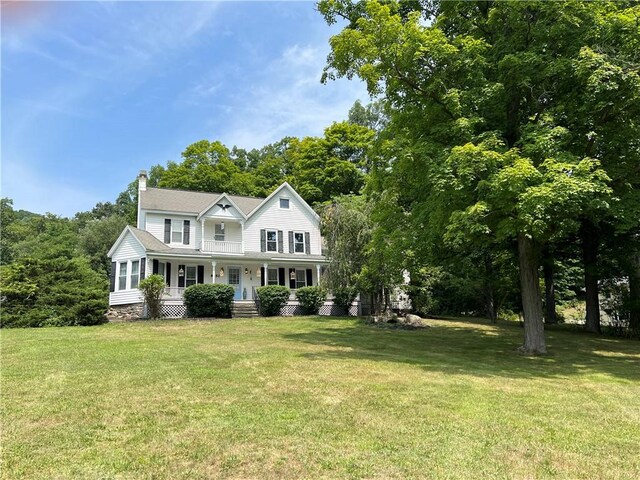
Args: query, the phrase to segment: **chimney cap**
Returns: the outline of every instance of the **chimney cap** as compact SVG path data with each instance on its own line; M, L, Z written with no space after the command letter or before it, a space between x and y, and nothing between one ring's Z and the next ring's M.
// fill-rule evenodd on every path
M147 177L147 171L145 170L140 170L139 175L139 177L143 177L141 176Z

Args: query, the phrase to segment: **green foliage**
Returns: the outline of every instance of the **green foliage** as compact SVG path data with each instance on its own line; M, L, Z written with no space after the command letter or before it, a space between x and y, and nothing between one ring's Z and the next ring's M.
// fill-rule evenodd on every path
M142 293L146 305L148 310L148 316L151 318L162 318L162 299L164 294L164 290L166 286L164 277L156 274L157 275L151 275L139 282L138 288Z
M184 300L189 316L198 317L230 317L234 294L234 288L226 284L196 284L186 288L183 295Z
M33 259L23 258L0 268L0 295L2 299L1 327L32 327L78 325L94 325L106 322L107 298L107 280L92 270L84 258L71 258Z
M260 304L261 314L265 316L275 316L280 315L281 308L287 303L290 295L290 291L287 287L278 285L268 285L257 288L257 291Z
M111 265L107 253L127 224L126 218L116 215L112 215L96 220L91 220L86 225L79 233L78 242L78 248L79 252L88 258L91 266L95 271L103 273L107 277L109 277Z
M356 286L347 286L345 287L338 287L333 290L334 300L334 304L341 308L344 312L348 314L350 306L351 306L358 293Z
M326 290L318 286L310 286L297 289L296 292L296 296L305 315L314 315L318 314L325 301L327 294Z

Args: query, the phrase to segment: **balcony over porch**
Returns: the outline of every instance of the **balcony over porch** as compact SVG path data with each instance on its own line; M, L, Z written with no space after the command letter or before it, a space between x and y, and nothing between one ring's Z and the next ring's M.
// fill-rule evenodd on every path
M204 239L202 243L201 251L208 253L219 253L242 254L243 252L243 246L242 242L229 241L209 240Z
M201 251L205 253L240 254L244 252L243 242L244 238L243 225L241 221L236 221L232 219L208 218L202 218Z

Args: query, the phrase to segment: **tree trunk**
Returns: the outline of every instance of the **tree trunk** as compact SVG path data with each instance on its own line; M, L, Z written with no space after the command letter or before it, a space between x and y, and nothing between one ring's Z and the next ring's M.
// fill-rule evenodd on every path
M635 336L640 335L640 252L636 252L632 257L631 268L629 275L630 311L630 316L629 329L631 334Z
M520 349L526 354L546 354L546 349L541 298L539 286L538 264L532 239L521 232L518 236L518 246L519 268L521 292L524 320L524 327L525 333L524 344Z
M584 329L589 332L600 333L600 316L599 295L597 265L597 260L599 240L597 231L594 225L587 221L583 223L581 230L583 255L584 272L586 299L586 319Z
M554 260L550 253L547 251L543 260L543 269L545 288L545 323L550 324L557 324L555 295L554 272Z
M484 288L484 293L486 309L487 314L492 322L493 323L497 323L497 309L495 303L494 291L492 283L493 275L493 265L491 257L489 255L485 255L485 265Z

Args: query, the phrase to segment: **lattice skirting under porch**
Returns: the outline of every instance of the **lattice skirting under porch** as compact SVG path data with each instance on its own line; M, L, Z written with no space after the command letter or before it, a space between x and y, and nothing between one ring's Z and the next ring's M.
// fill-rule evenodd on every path
M165 303L162 307L162 318L182 318L187 317L187 310L185 305L170 303ZM345 316L345 311L332 302L327 302L320 308L319 315L324 316ZM280 315L285 316L294 316L304 314L298 301L289 301L281 310ZM349 308L348 316L358 316L359 308L357 300ZM143 317L148 317L148 310L145 304L143 311Z

